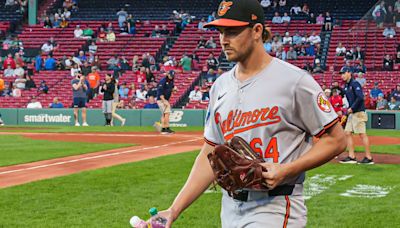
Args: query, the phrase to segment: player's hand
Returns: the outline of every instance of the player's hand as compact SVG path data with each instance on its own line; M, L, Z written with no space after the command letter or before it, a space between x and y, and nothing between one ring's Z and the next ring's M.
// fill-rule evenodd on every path
M177 216L173 209L169 208L169 209L162 211L161 210L158 214L164 218L167 219L166 228L170 228L172 227L172 223L175 221L178 216L178 214Z
M353 111L350 107L348 110L349 115L350 114L354 112Z
M269 189L273 189L278 186L284 181L288 174L287 171L286 166L285 164L267 163L260 163L265 171L261 172Z

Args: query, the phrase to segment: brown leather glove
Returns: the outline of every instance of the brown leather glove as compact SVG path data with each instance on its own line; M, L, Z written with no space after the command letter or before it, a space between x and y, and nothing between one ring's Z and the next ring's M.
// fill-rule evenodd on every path
M208 158L211 166L214 172L216 182L232 196L232 194L236 194L238 190L245 189L264 190L268 189L265 182L263 181L262 172L263 170L260 164L265 161L260 157L259 154L254 152L246 141L240 137L236 136L231 139L231 141L221 145L217 145L212 153L208 154Z

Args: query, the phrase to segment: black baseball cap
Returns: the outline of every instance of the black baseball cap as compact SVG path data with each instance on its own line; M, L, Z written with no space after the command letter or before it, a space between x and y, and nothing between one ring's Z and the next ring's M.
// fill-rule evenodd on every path
M228 1L224 0L219 4L217 15L217 19L203 26L206 27L218 26L225 27L232 27L245 26L260 23L264 26L265 20L264 10L258 0L230 0Z
M339 73L342 74L347 73L345 72L350 72L351 74L352 71L350 67L345 66L343 67L342 67Z
M168 76L169 74L173 79L175 75L175 71L173 70L171 70L168 72Z

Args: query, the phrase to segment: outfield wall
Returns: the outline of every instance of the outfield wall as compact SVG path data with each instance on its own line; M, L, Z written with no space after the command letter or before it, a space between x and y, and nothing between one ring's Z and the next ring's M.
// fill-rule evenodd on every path
M74 125L73 109L0 109L0 113L6 125ZM369 120L366 128L389 129L395 129L400 130L400 111L381 111L367 110ZM118 114L127 119L126 126L152 126L155 122L160 120L160 111L157 109L144 109L142 110L117 110ZM194 110L174 109L170 117L170 122L172 127L204 126L206 110ZM104 125L104 115L100 109L87 109L87 116L88 124L92 126L100 126ZM116 119L115 123L118 127L119 123Z

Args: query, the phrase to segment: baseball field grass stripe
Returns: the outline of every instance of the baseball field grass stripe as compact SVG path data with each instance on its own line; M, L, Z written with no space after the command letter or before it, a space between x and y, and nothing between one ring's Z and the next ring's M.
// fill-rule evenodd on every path
M182 154L162 157L145 161L115 166L52 179L45 180L8 188L0 189L0 197L3 201L0 205L0 210L6 212L7 216L0 216L0 223L5 227L86 227L129 227L129 218L133 215L137 215L142 218L148 218L148 208L155 206L161 210L169 206L188 176L191 167L198 153L196 151ZM400 210L400 184L397 177L400 170L399 165L376 165L372 166L329 164L307 173L308 179L316 175L336 176L340 178L349 174L353 177L337 182L319 194L306 201L309 213L307 227L390 227L396 227L400 222L398 214ZM219 217L221 192L213 194L205 194L182 214L173 227L198 227L217 228L221 226ZM386 197L376 198L367 198L345 197L340 195L361 185L378 186L390 190Z
M0 156L0 167L43 160L68 156L95 152L133 146L135 144L107 143L98 143L96 144L84 142L66 142L42 140L35 140L16 135L1 135L0 140L1 149Z

